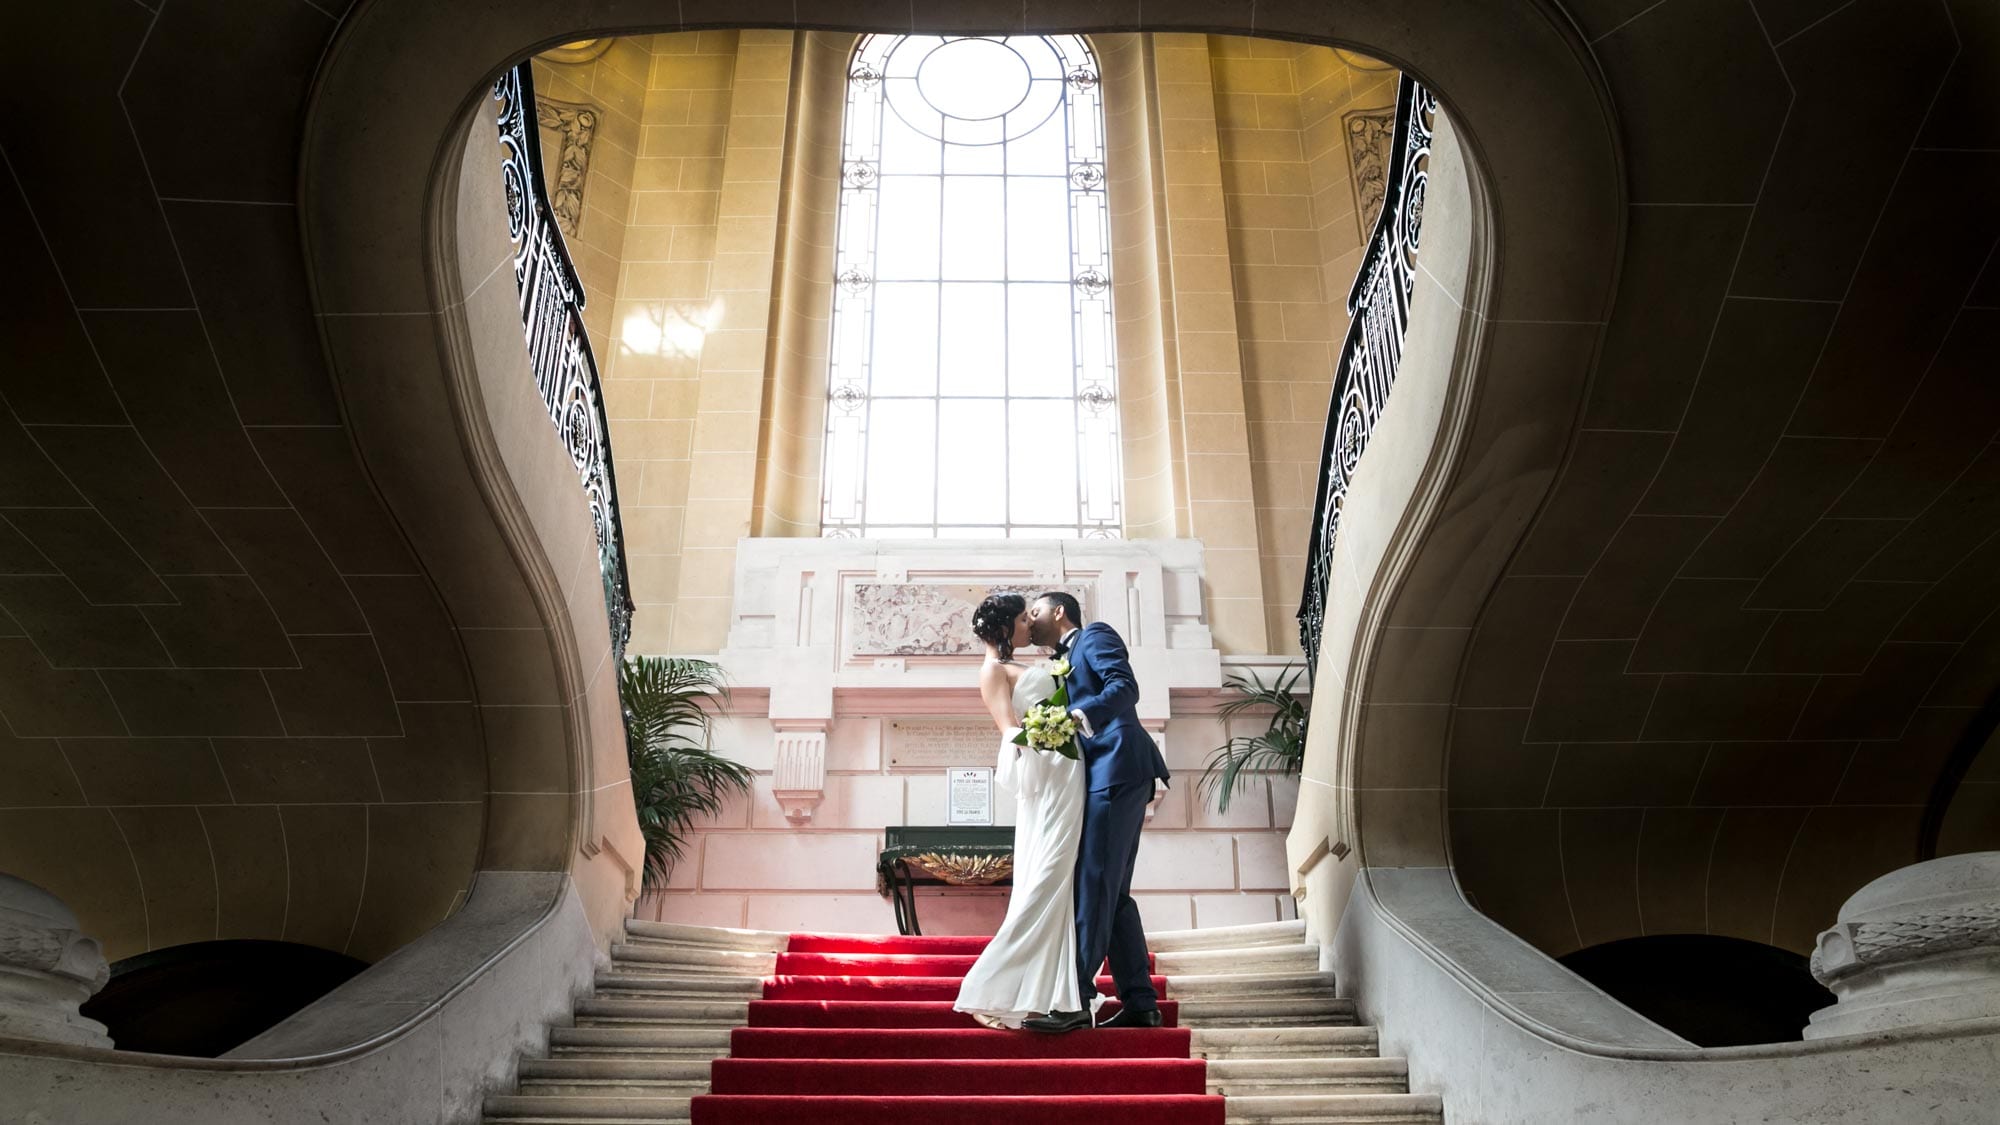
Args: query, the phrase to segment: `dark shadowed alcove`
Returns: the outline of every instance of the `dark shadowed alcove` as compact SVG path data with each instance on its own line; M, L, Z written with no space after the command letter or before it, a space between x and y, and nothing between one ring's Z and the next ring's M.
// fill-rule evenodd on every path
M263 940L226 940L191 943L148 952L114 963L108 984L81 1008L84 1014L103 1023L119 1049L192 1057L216 1058L273 1026L367 968L365 961L304 944Z
M1564 965L1642 1015L1698 1045L1710 1047L1797 1041L1811 1013L1834 1002L1836 998L1810 975L1805 956L1745 939L1703 934L1647 935L1600 944L1560 957Z

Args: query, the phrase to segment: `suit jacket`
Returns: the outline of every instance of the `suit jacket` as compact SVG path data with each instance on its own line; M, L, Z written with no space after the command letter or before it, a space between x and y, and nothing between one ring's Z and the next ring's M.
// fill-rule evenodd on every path
M1068 683L1071 710L1083 712L1094 734L1079 737L1090 790L1102 790L1121 783L1145 784L1150 789L1152 779L1167 780L1171 777L1158 746L1140 723L1136 711L1139 691L1122 638L1107 623L1092 622L1074 634L1066 656L1072 668Z

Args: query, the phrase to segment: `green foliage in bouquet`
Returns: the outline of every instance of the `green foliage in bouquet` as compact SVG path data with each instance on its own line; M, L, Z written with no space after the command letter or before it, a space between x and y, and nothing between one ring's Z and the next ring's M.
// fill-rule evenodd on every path
M1272 684L1266 685L1255 679L1232 673L1226 684L1242 694L1216 710L1225 723L1245 711L1269 709L1272 715L1268 728L1258 735L1232 737L1211 755L1198 788L1224 813L1244 771L1279 771L1285 776L1296 776L1302 767L1308 714L1305 702L1293 690L1304 670L1287 665Z
M750 791L752 770L711 750L711 715L704 701L729 698L719 665L699 659L635 656L620 667L619 688L625 714L630 771L636 811L645 842L644 884L648 890L663 887L673 864L683 856L691 824L699 816L716 814L729 795Z
M1023 729L1011 740L1014 744L1038 750L1054 752L1072 760L1080 760L1081 752L1076 737L1078 730L1076 721L1069 713L1067 685L1069 666L1066 660L1057 663L1052 670L1057 684L1056 690L1049 699L1029 707L1023 717Z

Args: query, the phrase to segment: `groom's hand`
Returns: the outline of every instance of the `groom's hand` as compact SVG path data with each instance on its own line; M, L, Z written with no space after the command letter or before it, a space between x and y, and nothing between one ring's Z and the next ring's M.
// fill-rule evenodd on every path
M1084 737L1095 738L1095 732L1085 713L1081 709L1071 710L1070 714L1076 721Z

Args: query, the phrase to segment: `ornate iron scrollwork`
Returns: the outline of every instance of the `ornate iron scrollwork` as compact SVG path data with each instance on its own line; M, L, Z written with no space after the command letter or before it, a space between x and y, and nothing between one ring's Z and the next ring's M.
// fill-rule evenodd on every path
M1434 95L1406 75L1401 79L1381 210L1348 300L1351 323L1342 351L1332 393L1306 560L1306 573L1298 619L1308 670L1315 668L1326 612L1332 555L1347 491L1398 373L1408 321L1428 178L1428 164L1438 104Z
M582 482L596 534L614 658L622 661L630 634L633 614L608 428L597 369L581 315L586 296L564 243L543 179L537 112L529 63L524 61L496 82L492 96L500 103L499 128L510 232L515 247L514 268L531 369L555 430Z

